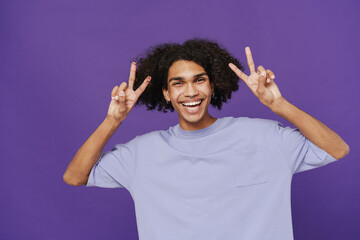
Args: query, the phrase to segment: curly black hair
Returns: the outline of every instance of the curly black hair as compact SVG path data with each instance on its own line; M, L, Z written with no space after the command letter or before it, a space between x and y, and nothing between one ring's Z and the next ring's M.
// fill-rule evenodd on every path
M212 40L197 38L186 40L183 44L173 43L165 43L154 46L145 51L145 58L141 55L134 59L137 63L136 78L134 84L134 89L137 89L148 75L152 76L149 84L137 101L135 105L144 104L147 106L147 110L152 110L156 108L159 111L167 112L168 108L172 113L174 109L172 105L167 103L163 95L162 89L168 89L167 82L169 68L176 60L185 60L192 61L203 67L209 77L210 82L214 84L214 91L215 95L211 100L210 104L220 110L223 102L227 103L227 99L231 99L231 94L239 89L238 82L240 78L227 66L230 62L237 66L240 70L244 71L243 67L236 58L231 55L227 50L216 42Z

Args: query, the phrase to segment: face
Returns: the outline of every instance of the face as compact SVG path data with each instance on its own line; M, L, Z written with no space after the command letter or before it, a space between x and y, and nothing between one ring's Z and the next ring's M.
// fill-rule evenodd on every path
M168 77L167 81L168 85L168 90L163 89L163 93L166 100L171 102L172 105L177 112L179 117L179 123L182 129L187 130L197 130L211 125L216 119L210 116L208 112L208 107L210 103L213 90L213 84L211 84L208 76L203 67L192 61L180 60L173 63L168 70Z

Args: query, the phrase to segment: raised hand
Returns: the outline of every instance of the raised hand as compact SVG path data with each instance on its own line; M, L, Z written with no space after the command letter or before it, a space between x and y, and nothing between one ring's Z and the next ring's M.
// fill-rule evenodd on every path
M255 66L249 46L245 48L248 65L250 70L250 74L249 76L245 74L233 64L229 62L229 67L235 72L240 79L242 79L254 94L262 103L268 107L271 107L274 103L282 98L282 96L277 86L273 80L275 77L274 73L270 70L265 70L263 66L260 65L257 69L257 72L255 72Z
M127 116L137 101L139 97L144 91L148 85L151 79L151 76L148 76L139 87L134 92L133 87L135 79L136 69L136 63L132 61L130 72L129 80L129 84L123 82L118 86L114 87L111 93L111 100L108 111L107 116L121 123Z

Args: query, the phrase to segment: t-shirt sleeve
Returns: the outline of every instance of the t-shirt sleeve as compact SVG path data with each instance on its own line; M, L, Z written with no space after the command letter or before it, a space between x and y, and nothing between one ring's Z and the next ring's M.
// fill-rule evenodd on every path
M277 145L280 151L288 162L290 169L291 167L292 174L317 168L325 165L332 162L336 161L336 159L328 153L313 143L301 133L299 129L295 128L285 127L279 122L275 121L274 120L275 136L278 140Z
M113 147L111 151L103 152L100 157L91 170L87 183L86 182L85 187L93 186L107 188L124 188L129 189L131 182L133 176L135 171L136 166L135 159L136 138L125 144L118 144Z

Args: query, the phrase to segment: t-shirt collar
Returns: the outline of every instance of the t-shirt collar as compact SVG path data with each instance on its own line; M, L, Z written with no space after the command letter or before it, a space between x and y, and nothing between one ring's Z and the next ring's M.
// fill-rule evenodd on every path
M217 118L216 121L209 126L198 130L193 130L191 131L182 129L180 126L180 124L177 124L174 128L174 134L180 137L194 138L199 137L205 136L210 134L219 126L221 122L221 118Z

